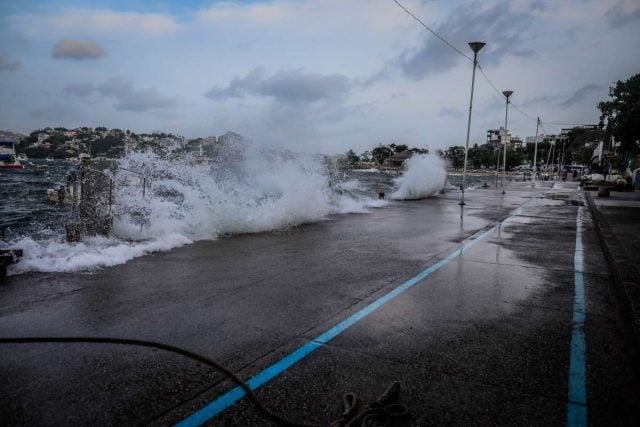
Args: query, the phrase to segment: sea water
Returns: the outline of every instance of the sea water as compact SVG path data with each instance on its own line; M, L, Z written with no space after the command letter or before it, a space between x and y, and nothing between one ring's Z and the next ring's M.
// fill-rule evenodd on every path
M52 272L91 271L96 268L122 264L136 257L158 251L164 251L200 240L215 239L219 236L280 230L329 219L334 215L349 214L367 214L372 209L384 207L389 201L379 199L379 192L397 200L433 197L444 187L446 176L444 163L437 156L416 156L409 161L405 174L376 170L343 170L320 155L303 154L284 150L262 148L243 140L220 146L209 161L198 162L188 155L157 153L151 150L134 152L119 160L114 182L113 227L109 237L85 237L81 242L66 243L64 226L74 215L68 206L49 204L45 190L64 180L66 173L77 166L67 161L33 161L22 171L2 172L0 226L5 230L1 246L24 249L24 257L9 269L9 275L33 271Z

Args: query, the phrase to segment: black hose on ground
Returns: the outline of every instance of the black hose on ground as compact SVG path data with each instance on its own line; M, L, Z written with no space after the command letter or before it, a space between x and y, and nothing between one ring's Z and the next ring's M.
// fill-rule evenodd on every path
M211 367L223 373L230 378L239 386L243 389L247 396L259 411L275 422L282 425L300 427L315 427L310 425L295 422L273 412L265 407L260 401L250 386L228 368L203 355L178 347L162 343L135 339L131 339L103 337L21 337L19 338L0 338L0 344L47 343L88 343L105 344L128 345L139 346L158 349L175 353L202 363Z
M316 427L312 425L296 422L273 412L264 406L247 383L238 377L233 371L209 358L194 352L179 347L157 342L134 339L103 337L18 337L16 338L0 338L0 344L49 343L85 343L130 345L154 348L175 353L200 362L213 368L225 374L244 390L247 396L260 412L273 421L283 426L308 427ZM331 427L362 427L411 426L411 417L406 407L398 402L399 398L400 386L399 382L394 382L378 399L370 404L362 413L358 414L359 399L355 393L346 393L343 399L344 411L340 418L331 423Z

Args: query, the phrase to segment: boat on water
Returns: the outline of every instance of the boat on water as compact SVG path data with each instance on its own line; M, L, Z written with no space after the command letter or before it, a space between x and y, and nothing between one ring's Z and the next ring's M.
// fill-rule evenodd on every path
M24 153L18 153L17 156L17 160L23 162L21 161L25 161L29 160L26 154Z
M0 141L0 169L23 169L24 167L17 158L15 151L15 143L12 141Z

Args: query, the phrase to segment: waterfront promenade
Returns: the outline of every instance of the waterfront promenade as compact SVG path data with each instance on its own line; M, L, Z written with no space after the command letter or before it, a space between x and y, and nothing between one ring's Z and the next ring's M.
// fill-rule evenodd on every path
M544 182L532 190L530 182L508 182L504 196L499 187L466 191L464 211L458 204L460 194L454 191L428 200L392 203L369 214L340 216L283 232L236 236L192 245L140 258L121 266L77 274L29 274L5 278L0 290L0 337L59 336L118 337L163 342L205 355L228 367L255 386L257 395L269 409L305 423L325 425L341 415L343 393L356 392L365 404L377 397L394 381L401 382L401 403L410 409L413 425L563 425L570 422L598 425L639 425L639 386L633 342L633 305L619 291L616 266L607 260L607 234L592 216L602 215L623 248L634 210L612 215L603 201L592 210L576 183ZM153 424L271 425L247 399L230 392L236 386L219 372L185 357L160 350L112 344L54 344L3 344L0 348L0 418L7 425L62 425Z

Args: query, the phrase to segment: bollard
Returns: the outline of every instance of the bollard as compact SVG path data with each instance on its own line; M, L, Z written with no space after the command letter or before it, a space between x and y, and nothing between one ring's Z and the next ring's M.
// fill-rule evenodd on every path
M598 189L598 194L597 192L598 197L602 197L605 198L610 196L610 191L608 187L606 187L600 186Z
M378 195L379 199L381 199L381 200L385 199L385 193L383 192L379 192Z
M8 266L17 262L19 258L23 256L23 249L0 249L0 277L6 276L7 268Z
M78 223L69 223L65 225L66 237L67 242L76 242L80 241L81 237L80 226Z

